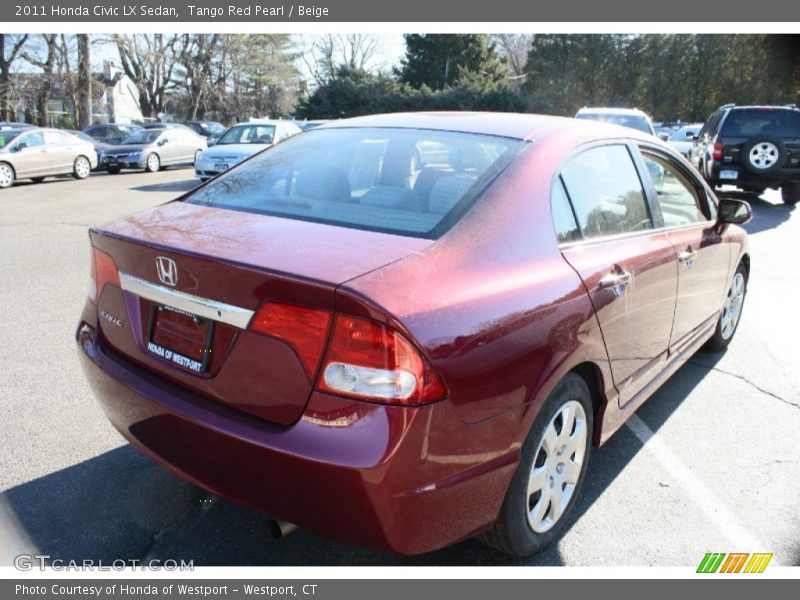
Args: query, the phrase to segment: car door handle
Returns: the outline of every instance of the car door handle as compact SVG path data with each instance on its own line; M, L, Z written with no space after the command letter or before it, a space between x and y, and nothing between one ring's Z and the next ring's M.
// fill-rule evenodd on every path
M695 259L697 255L696 251L689 250L685 250L678 254L678 261L683 264L685 264L687 268L692 268Z
M614 272L607 275L600 279L598 285L600 289L609 289L618 297L623 295L632 278L631 273L622 271L623 272Z

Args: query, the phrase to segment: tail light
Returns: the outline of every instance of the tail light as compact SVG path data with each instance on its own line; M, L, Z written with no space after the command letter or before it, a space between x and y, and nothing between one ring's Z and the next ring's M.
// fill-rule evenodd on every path
M90 280L87 292L91 302L96 304L100 296L105 285L109 283L119 286L120 283L118 271L115 263L111 256L92 247L91 257L90 276Z
M289 344L298 355L310 379L313 379L320 361L328 336L331 318L330 312L292 305L269 302L261 306L251 322L250 329L257 332L277 338Z
M721 141L716 141L711 148L711 154L713 160L721 160L723 156L724 147Z
M317 389L339 395L399 405L417 405L442 399L446 392L444 384L424 358L405 338L385 325L374 321L345 315L337 315L327 354L317 382Z

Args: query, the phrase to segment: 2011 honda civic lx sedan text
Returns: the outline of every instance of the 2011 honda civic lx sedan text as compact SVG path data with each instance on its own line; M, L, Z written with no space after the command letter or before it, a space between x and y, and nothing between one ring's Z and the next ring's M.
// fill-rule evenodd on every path
M750 206L738 200L718 200L686 160L654 137L611 125L531 115L476 113L378 115L328 123L262 152L174 201L91 231L91 292L76 333L83 368L109 420L133 445L176 474L216 494L335 540L407 554L428 552L476 535L489 544L513 555L532 555L558 536L575 504L593 447L604 443L636 408L702 345L721 350L731 341L740 318L750 266L746 234L737 225L750 219Z

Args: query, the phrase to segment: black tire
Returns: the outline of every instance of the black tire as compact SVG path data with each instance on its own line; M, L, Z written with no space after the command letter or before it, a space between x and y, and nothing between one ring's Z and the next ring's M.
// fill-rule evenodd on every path
M147 157L146 162L145 171L153 173L154 172L158 172L161 168L160 158L156 153L152 153Z
M39 177L35 177L31 178L31 180L32 182L37 184L43 182L45 179L45 177L41 176Z
M742 145L740 152L740 161L742 165L747 171L757 174L769 174L777 171L782 167L786 157L786 151L784 143L779 137L768 135L760 135L749 140ZM774 161L770 166L766 167L761 166L751 161L751 150L760 145L770 146L770 150L778 153L773 157Z
M720 313L713 336L705 343L704 350L718 352L726 349L732 340L738 327L740 321L741 313L746 295L748 276L747 267L741 262L737 268L731 281L731 284L726 295L725 304ZM738 313L732 331L727 331L725 327L725 319L730 316L729 308L729 304L733 291L734 282L739 274L743 279L743 287L741 301L739 304Z
M559 537L564 528L569 522L569 518L578 497L585 476L590 455L593 427L593 411L590 391L584 379L575 373L568 373L555 387L542 407L523 445L520 462L509 486L497 519L491 529L477 536L480 541L507 554L521 557L530 556L539 552ZM531 509L531 501L536 502L535 495L529 497L528 490L529 478L534 465L541 462L543 452L548 462L545 450L541 447L545 432L552 423L558 423L560 410L570 401L577 401L583 408L586 431L583 457L578 478L569 501L558 519L544 532L535 532L529 522L528 513ZM544 515L550 515L552 510L547 499ZM574 451L568 458L576 456ZM551 479L550 488L554 488Z
M77 156L74 162L72 175L76 179L84 179L88 178L91 172L91 163L87 157L83 156Z
M121 169L120 167L109 167L106 169L108 173L113 175L118 174L120 173Z
M800 201L800 183L784 184L781 189L781 192L783 203L787 205L793 206Z

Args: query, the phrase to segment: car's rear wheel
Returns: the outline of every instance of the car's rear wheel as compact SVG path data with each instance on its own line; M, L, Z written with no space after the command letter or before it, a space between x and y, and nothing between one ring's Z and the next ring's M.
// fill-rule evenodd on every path
M782 199L785 204L792 206L796 204L800 201L800 183L784 184L781 189Z
M159 171L161 167L160 159L158 155L152 152L147 158L146 163L146 171L151 173Z
M15 178L15 173L12 167L6 163L0 163L0 189L11 187L14 182Z
M88 159L84 156L80 156L75 159L73 167L73 177L77 179L84 179L90 176L91 170L91 165Z
M521 459L508 490L497 519L492 528L479 537L481 541L505 553L517 556L529 556L538 552L557 538L567 524L581 487L590 455L593 418L591 395L586 382L577 374L569 373L552 391L539 413L523 446Z
M120 167L109 167L108 166L107 171L109 174L116 174L120 173L121 169Z
M706 344L705 348L712 351L720 351L726 349L733 338L739 323L746 293L748 273L744 264L740 263L731 281L714 334Z

